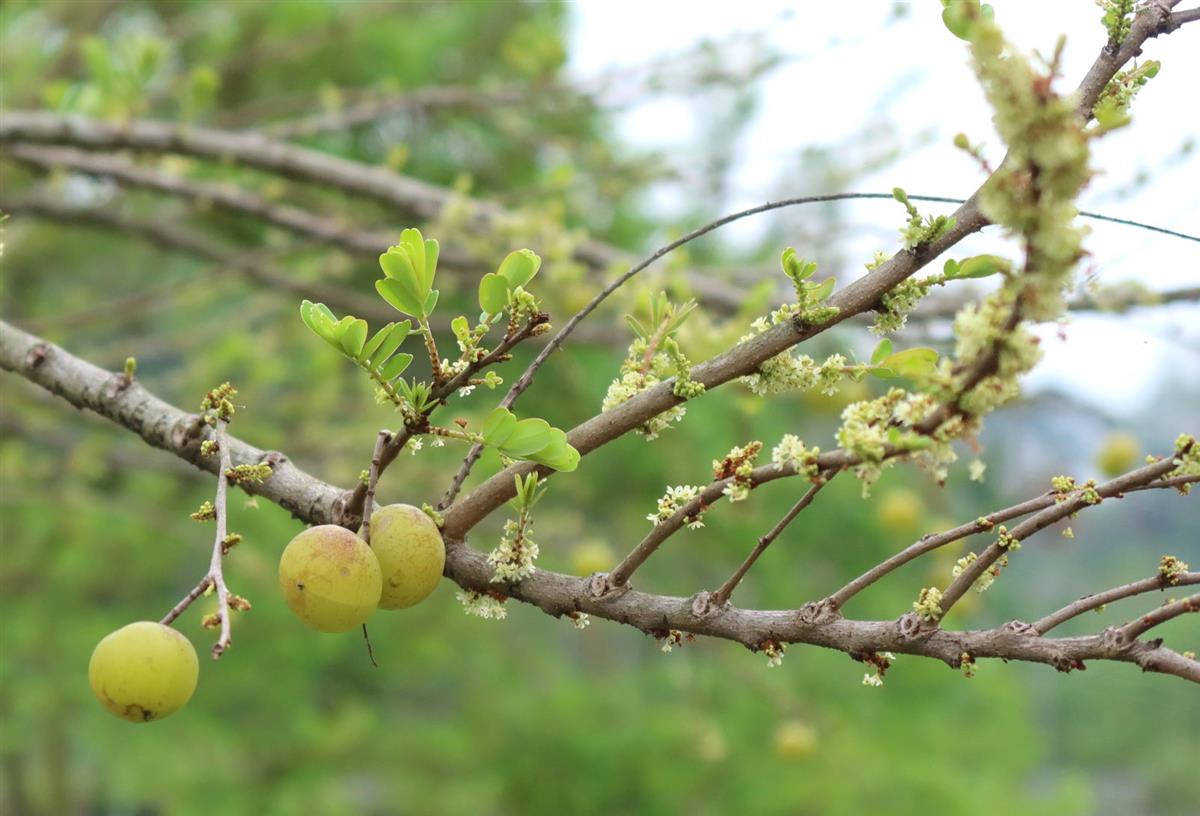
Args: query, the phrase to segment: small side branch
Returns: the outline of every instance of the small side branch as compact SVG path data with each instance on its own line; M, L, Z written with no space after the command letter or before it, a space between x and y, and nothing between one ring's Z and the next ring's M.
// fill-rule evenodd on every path
M805 493L768 533L759 538L756 546L729 579L710 597L709 602L713 607L720 609L729 601L732 593L745 575L765 550L801 512L811 504L822 487L828 483L828 479L824 479L812 485Z
M1168 602L1151 612L1125 625L1118 630L1120 639L1125 642L1131 642L1150 629L1183 614L1200 612L1200 593L1179 600Z
M1160 574L1080 598L1032 624L1032 628L1038 633L1044 635L1052 629L1086 612L1098 609L1109 603L1153 591L1167 589L1173 586L1182 586L1200 584L1200 572L1189 572L1176 576L1170 580Z

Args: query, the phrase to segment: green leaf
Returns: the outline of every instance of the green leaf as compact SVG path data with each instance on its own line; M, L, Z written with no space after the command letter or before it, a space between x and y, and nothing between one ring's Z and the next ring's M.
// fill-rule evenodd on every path
M380 347L384 342L396 324L394 323L389 323L377 331L365 345L357 356L358 362L363 363L369 359Z
M426 275L426 286L431 288L435 277L440 251L440 247L438 241L434 239L427 239L424 241L425 253Z
M411 363L413 359L413 355L406 353L400 353L392 357L380 372L380 376L386 381L392 380L404 372Z
M898 375L910 378L919 378L934 373L939 355L933 348L915 347L891 354L881 361L881 365Z
M649 340L649 334L639 321L633 316L628 314L624 316L626 321L636 336L643 340Z
M943 275L948 280L958 278L959 263L953 259L947 259L943 268Z
M392 329L384 341L370 357L370 368L375 369L382 365L399 347L411 332L411 321L406 320L394 325Z
M872 365L878 365L881 361L892 353L892 343L890 339L885 338L878 343L870 358Z
M357 359L365 343L368 331L368 326L365 320L349 317L343 319L343 323L339 325L339 340L342 350L350 357Z
M833 290L836 282L833 277L826 279L823 283L810 289L808 293L810 298L816 302L822 301L829 297Z
M484 422L481 431L485 444L495 447L499 447L503 445L516 429L517 423L516 417L506 408L497 406Z
M415 282L417 278L410 259L407 254L394 247L387 252L380 255L379 260L380 265L387 278L398 280L411 280Z
M518 422L509 438L500 447L504 453L514 458L524 458L545 448L552 441L551 426L545 420L538 418L528 418Z
M451 320L451 329L456 338L464 338L468 336L470 332L469 321L465 316L460 315Z
M417 317L424 317L423 309L423 299L418 297L412 287L404 285L399 279L387 279L377 280L375 284L377 291L383 299L399 311Z
M421 291L428 291L431 285L431 278L428 274L426 263L426 254L424 240L419 230L414 228L409 228L402 231L399 243L399 247L407 254L415 274L415 278Z
M796 283L811 277L818 267L815 263L805 261L799 256L794 248L789 247L784 250L781 259L782 266L786 275Z
M519 286L525 286L536 274L540 268L541 262L540 257L529 249L522 249L510 253L500 265L497 273L507 281L509 288L514 289Z
M1008 273L1012 271L1012 262L1006 258L994 255L980 255L965 259L959 263L954 279L983 278L999 273Z
M487 273L481 281L479 288L479 303L484 312L490 315L500 314L507 304L508 290L508 279L497 273Z
M325 341L336 348L341 349L337 334L337 320L329 309L322 303L315 304L305 299L301 305L301 317L306 326Z
M567 442L566 435L561 429L551 428L552 440L545 448L530 457L531 460L547 466L562 472L570 472L576 469L580 460L580 453Z
M423 306L423 317L427 317L432 314L436 306L440 294L439 290L431 290L425 299Z

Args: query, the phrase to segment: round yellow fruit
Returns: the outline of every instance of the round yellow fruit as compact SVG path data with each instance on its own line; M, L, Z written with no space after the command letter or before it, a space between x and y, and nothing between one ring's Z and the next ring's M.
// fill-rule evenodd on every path
M382 594L379 603L380 608L392 610L411 607L428 597L438 585L443 573L445 562L445 550L444 543L436 523L420 508L404 504L392 504L379 509L371 516L370 545L378 558L383 578Z
M198 659L191 641L174 629L156 622L142 621L129 624L109 634L99 642L92 654L88 671L91 688L102 704L115 715L132 722L147 722L168 716L183 707L194 693L198 678Z
M1105 440L1097 455L1097 464L1104 475L1111 478L1132 469L1138 462L1141 451L1141 447L1137 438L1131 434L1122 432L1110 434Z
M885 529L897 531L912 531L918 526L923 512L923 501L920 495L914 491L902 488L890 489L881 496L877 510L877 519Z
M336 525L321 525L304 530L290 542L282 555L279 566L280 587L288 606L299 619L314 630L333 633L349 631L365 623L379 603L382 589L382 579L379 561L370 547L351 531Z
M818 735L816 729L808 723L802 720L790 720L780 724L774 735L774 748L776 755L785 760L798 760L806 758L816 750L818 743Z
M578 576L587 576L612 569L616 562L615 554L609 546L600 541L590 541L581 544L573 549L571 556L571 568L573 573Z

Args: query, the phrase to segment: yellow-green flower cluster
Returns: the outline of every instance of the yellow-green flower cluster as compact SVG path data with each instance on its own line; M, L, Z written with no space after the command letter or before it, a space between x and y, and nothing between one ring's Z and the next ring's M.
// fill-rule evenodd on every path
M1176 557L1171 555L1164 555L1160 560L1158 571L1159 575L1168 583L1172 585L1177 585L1182 575L1188 571L1189 565Z
M940 605L942 598L942 591L935 587L926 587L921 590L917 599L913 604L913 608L916 614L925 621L938 622L944 613Z
M677 512L698 496L702 488L698 486L687 485L669 486L665 494L657 500L657 511L646 516L647 520L651 521L654 526L673 517ZM689 529L698 529L704 526L701 512L687 519L687 525Z
M779 443L772 451L772 462L779 471L789 467L811 480L819 473L818 461L820 447L807 448L801 439L793 434L785 434Z
M491 582L514 582L522 580L537 571L534 563L539 554L538 545L531 539L532 527L531 517L526 513L522 513L519 520L508 519L505 524L504 533L498 546L489 553L487 560L494 568Z

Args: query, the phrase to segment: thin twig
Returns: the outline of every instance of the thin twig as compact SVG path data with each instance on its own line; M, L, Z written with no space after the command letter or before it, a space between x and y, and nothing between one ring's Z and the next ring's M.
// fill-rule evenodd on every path
M977 579L1016 544L1045 528L1089 506L1089 489L1079 489L1019 524L1002 537L993 542L953 580L942 594L940 604L943 616L968 591ZM1094 488L1095 493L1102 499L1118 497L1139 486L1150 485L1175 468L1175 453L1158 461L1127 473Z
M1176 601L1169 601L1153 611L1135 620L1128 623L1119 629L1119 634L1122 639L1127 642L1135 639L1150 629L1183 614L1200 612L1200 594L1193 595Z
M214 504L216 515L216 532L210 564L209 579L215 588L218 601L218 613L220 617L220 637L212 649L213 658L218 659L231 643L231 614L228 589L225 582L223 572L223 561L227 531L227 514L228 472L232 467L227 434L227 421L217 418L216 422L215 439L219 448L220 468L217 478L217 486Z
M469 384L471 379L481 371L491 366L511 359L511 350L525 340L535 335L550 317L544 313L535 314L516 332L505 336L492 351L480 359L472 362L462 371L433 388L431 394L432 406L423 416L426 420L435 409L461 388ZM407 424L385 445L380 455L379 473L383 472L394 460L417 430ZM346 503L343 518L350 520L362 512L367 486L360 483Z
M377 484L380 475L383 452L394 435L386 429L378 432L371 460L364 499L360 536L366 543L370 545L370 527Z
M1043 635L1065 622L1089 611L1097 609L1115 601L1157 590L1165 590L1175 586L1182 586L1200 584L1200 572L1186 572L1169 579L1161 574L1113 588L1106 591L1085 596L1040 619L1032 625L1033 629Z
M804 509L812 503L816 495L835 474L812 485L806 492L767 534L759 538L756 546L733 574L710 598L710 603L718 609L723 607L729 600L733 591L761 554Z

